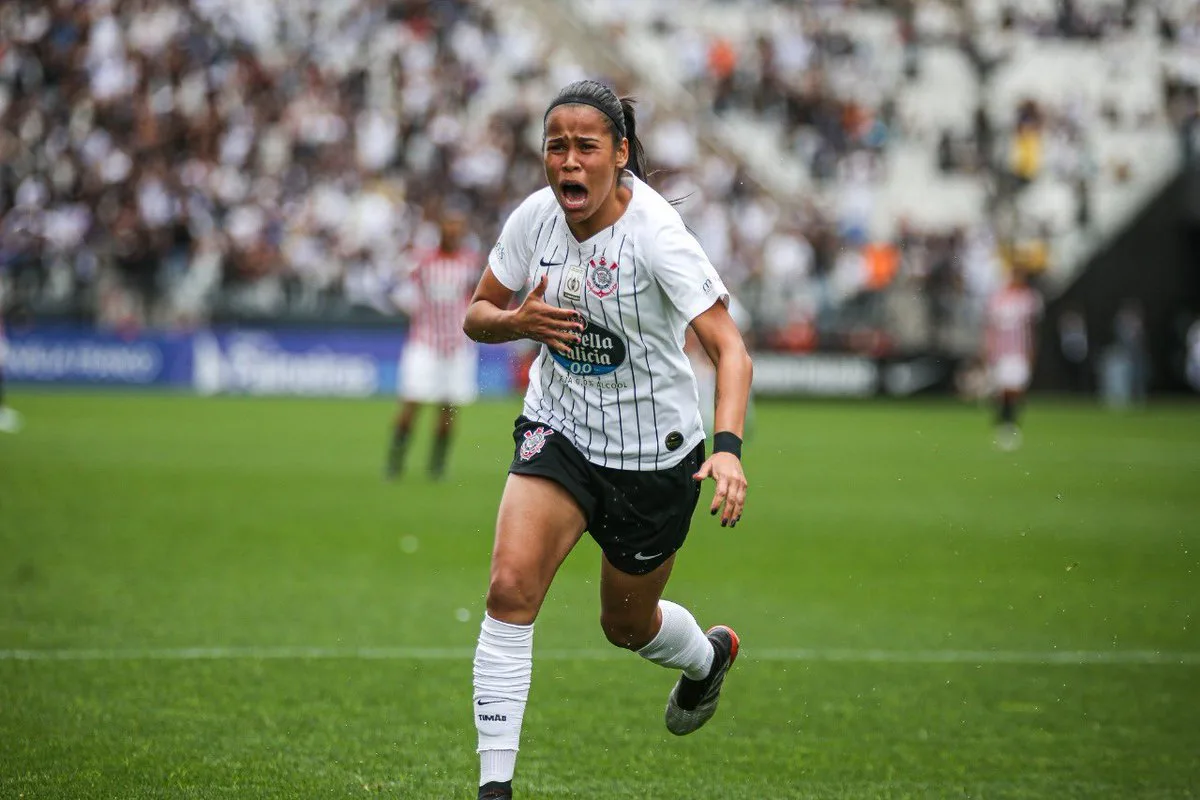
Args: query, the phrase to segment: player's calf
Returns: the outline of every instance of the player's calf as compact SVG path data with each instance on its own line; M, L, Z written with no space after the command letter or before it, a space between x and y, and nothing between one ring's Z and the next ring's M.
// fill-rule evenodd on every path
M653 638L651 631L651 625L653 618L647 619L636 619L626 616L602 613L601 618L601 627L609 643L617 647L636 651L648 644Z

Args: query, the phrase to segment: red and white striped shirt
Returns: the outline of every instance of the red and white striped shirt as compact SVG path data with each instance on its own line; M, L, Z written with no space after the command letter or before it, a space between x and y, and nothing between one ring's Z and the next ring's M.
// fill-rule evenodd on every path
M1009 285L996 292L988 301L986 323L986 347L988 359L993 362L1006 357L1019 357L1027 360L1032 358L1035 346L1032 328L1042 312L1042 301L1037 292L1027 286Z
M430 347L440 354L449 355L471 343L462 328L466 312L482 271L483 261L479 253L466 247L453 252L446 252L436 249L421 253L409 277L413 294L410 321L410 340Z

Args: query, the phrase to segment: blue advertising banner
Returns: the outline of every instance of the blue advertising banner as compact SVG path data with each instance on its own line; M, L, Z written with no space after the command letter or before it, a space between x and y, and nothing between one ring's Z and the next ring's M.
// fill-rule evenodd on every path
M403 343L402 335L388 332L330 331L277 331L255 329L247 330L199 332L193 337L194 388L201 394L234 393L238 394L366 397L385 392L395 386L395 363Z
M129 338L111 334L86 332L70 327L40 327L30 331L10 331L5 366L6 377L15 382L139 386L170 385L180 386L190 384L192 371L190 335L151 333Z
M311 330L258 328L204 330L193 333L143 332L131 337L99 333L85 328L58 326L10 332L6 374L13 382L78 385L163 386L193 389L202 394L230 394L359 397L395 394L404 335L398 331L341 329ZM480 347L479 389L484 396L510 393L515 385L514 350L507 346Z

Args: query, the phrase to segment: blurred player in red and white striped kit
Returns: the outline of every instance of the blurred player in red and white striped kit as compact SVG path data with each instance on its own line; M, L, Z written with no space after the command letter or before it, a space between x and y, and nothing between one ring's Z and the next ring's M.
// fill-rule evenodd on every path
M988 368L991 387L997 402L997 434L996 443L1001 449L1012 450L1020 445L1021 436L1018 419L1022 399L1031 379L1036 345L1035 326L1042 313L1043 305L1040 295L1029 286L1025 272L1015 267L1008 283L990 297L987 307L985 335L985 358Z
M447 209L439 216L440 242L438 248L416 253L402 302L410 318L408 338L400 361L399 392L402 404L396 419L386 467L387 478L396 477L401 472L415 419L421 404L438 404L439 412L429 469L432 478L440 478L444 472L456 409L474 401L478 394L478 357L476 344L463 333L462 323L483 267L483 255L464 244L467 220L464 213L456 209Z

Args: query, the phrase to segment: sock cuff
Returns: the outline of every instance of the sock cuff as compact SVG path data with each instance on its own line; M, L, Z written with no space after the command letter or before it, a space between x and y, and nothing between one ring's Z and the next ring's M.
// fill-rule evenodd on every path
M651 641L635 652L644 657L656 653L663 645L667 641L673 638L675 630L681 617L691 618L690 612L683 607L668 600L660 599L658 605L662 615L662 620L659 630Z
M522 625L504 622L496 619L485 612L484 618L481 626L484 631L503 638L510 638L515 639L533 635L534 624Z
M506 783L512 780L515 770L515 764L518 751L516 747L500 749L482 749L478 751L481 765L480 776L480 785L483 786L493 782Z
M660 666L682 670L687 677L697 681L707 675L711 667L714 651L712 645L692 615L686 608L666 600L659 600L662 614L662 624L659 631L651 642L637 651L638 655Z

